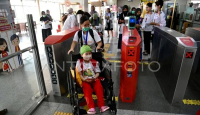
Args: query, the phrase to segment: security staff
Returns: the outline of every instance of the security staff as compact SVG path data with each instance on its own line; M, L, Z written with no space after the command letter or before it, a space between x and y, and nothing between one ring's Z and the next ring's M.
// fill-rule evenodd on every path
M152 3L147 3L146 8L147 13L145 14L141 27L143 29L144 37L144 50L143 55L147 55L150 54L150 39L151 41L153 36L152 35L153 26L149 24L152 22L153 22L154 17L154 13L150 10L152 10Z
M154 16L153 22L149 23L154 26L158 26L165 27L166 26L166 22L165 15L163 11L161 11L161 9L163 5L163 0L157 0L159 1L155 2L156 6L155 4L155 10L156 12Z

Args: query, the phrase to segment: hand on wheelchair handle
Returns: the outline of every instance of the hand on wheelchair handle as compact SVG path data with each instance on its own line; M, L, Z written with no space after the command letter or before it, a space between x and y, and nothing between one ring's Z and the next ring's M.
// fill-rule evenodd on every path
M68 55L73 53L75 51L71 49L68 51Z
M103 52L103 50L104 49L100 48L95 49L98 51L96 52Z

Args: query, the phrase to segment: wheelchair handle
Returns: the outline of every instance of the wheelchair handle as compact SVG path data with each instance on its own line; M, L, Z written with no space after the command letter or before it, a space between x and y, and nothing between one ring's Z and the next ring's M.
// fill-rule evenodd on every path
M103 49L97 49L97 52L103 52Z
M72 51L68 54L71 55L75 52Z

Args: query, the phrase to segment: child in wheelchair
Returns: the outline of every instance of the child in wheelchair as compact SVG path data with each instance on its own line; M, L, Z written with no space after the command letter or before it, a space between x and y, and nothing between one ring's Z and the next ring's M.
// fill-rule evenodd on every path
M96 60L92 59L92 49L87 45L83 45L81 48L80 52L83 59L81 59L77 60L76 66L76 70L79 74L81 78L82 82L82 87L83 91L87 104L89 108L90 109L86 112L89 114L94 114L96 113L95 109L95 105L92 97L93 91L94 91L97 96L97 101L99 109L100 107L100 112L104 112L108 110L110 108L107 106L105 106L103 91L103 88L100 81L99 76L101 71L99 67L98 63Z

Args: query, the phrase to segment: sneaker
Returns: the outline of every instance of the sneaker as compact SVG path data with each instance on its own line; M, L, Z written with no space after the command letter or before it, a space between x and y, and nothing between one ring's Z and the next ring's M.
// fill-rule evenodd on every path
M100 110L101 114L102 113L110 109L110 107L106 106L102 106Z
M90 108L87 112L87 114L96 114L95 108Z

